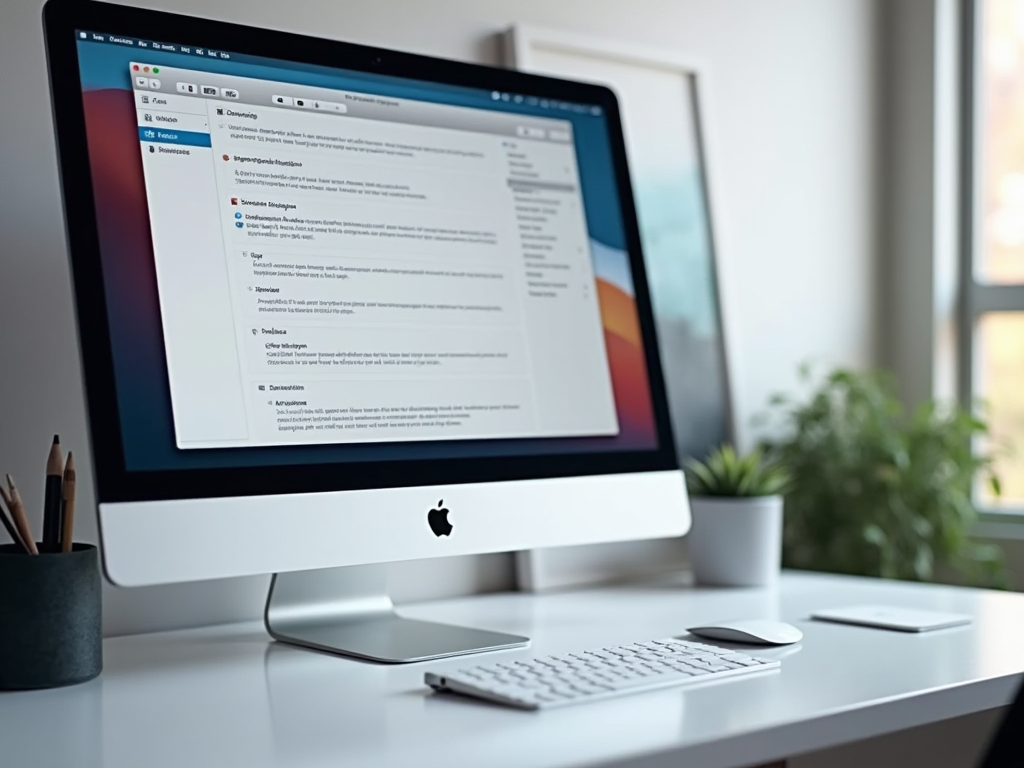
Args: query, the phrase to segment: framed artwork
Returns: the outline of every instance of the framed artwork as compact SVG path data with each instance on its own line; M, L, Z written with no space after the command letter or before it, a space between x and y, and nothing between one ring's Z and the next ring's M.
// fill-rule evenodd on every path
M515 25L504 34L506 64L521 70L609 85L619 98L631 176L676 441L680 457L704 457L711 448L733 439L732 414L725 340L716 266L717 254L711 188L706 67L671 52L526 25ZM516 555L520 589L540 590L631 578L679 569L685 558L682 539L530 550Z

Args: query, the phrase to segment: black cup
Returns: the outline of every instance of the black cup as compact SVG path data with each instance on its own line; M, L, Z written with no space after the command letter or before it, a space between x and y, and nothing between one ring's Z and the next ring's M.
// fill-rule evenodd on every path
M101 583L96 546L74 543L72 552L27 555L14 545L0 546L0 690L38 689L71 685L94 679L102 670L102 632Z

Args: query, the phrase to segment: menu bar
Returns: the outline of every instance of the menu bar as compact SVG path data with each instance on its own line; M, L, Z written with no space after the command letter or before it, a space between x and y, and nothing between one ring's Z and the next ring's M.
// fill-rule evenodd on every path
M120 45L132 48L190 55L206 58L230 60L237 58L228 52L199 47L165 43L157 41L85 31L79 30L77 34L78 38L85 41Z

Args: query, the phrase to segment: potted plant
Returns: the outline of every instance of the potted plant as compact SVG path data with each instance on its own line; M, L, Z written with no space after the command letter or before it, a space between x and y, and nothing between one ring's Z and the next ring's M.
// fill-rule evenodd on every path
M689 552L697 583L733 586L764 586L775 582L780 569L783 516L783 493L787 487L788 475L777 463L766 461L760 450L741 456L729 445L714 450L704 462L691 459L686 462L687 485L691 496L692 527L689 538Z
M991 470L991 458L974 450L977 439L987 435L986 421L960 407L927 402L908 417L895 395L894 383L888 375L877 372L863 373L839 369L827 376L805 403L777 396L772 403L784 413L784 438L767 447L770 455L785 467L792 481L786 496L784 563L787 567L920 581L934 580L938 566L950 566L972 583L997 587L1005 582L998 550L972 542L968 533L977 516L972 493L976 480L987 480L997 495L1000 483Z

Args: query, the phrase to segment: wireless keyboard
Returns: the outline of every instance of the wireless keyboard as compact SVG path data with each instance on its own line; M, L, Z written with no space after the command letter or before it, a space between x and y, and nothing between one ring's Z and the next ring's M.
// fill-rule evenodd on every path
M765 660L715 646L671 638L573 653L470 667L450 673L425 673L425 683L435 689L467 695L522 709L534 710L587 702L667 687L710 682L725 678L777 668L779 661Z

